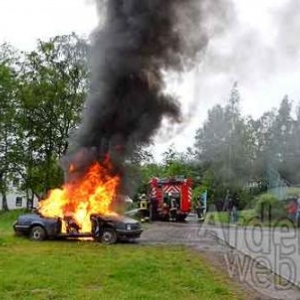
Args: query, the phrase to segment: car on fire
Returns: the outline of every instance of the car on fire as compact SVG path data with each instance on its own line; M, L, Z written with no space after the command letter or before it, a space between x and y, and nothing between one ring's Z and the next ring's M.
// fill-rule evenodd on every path
M143 230L139 221L120 215L112 215L108 216L97 214L90 215L91 226L92 228L91 232L85 233L81 232L81 228L76 223L72 217L58 218L51 218L45 217L38 213L32 213L30 214L26 214L19 216L18 220L13 224L13 228L16 234L19 234L29 236L31 240L40 241L47 239L91 238L97 241L107 244L113 244L119 241L123 241L134 240L140 237ZM66 228L66 232L62 232L63 222L64 222Z

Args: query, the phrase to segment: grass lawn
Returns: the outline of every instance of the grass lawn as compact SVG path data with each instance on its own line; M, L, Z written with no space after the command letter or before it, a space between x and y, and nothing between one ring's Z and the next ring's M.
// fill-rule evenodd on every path
M273 227L279 228L286 227L291 228L295 225L287 218L283 218L270 220L266 220L263 222L260 220L257 214L254 209L250 210L246 210L240 211L238 213L238 220L237 225L244 226L255 226L270 227L275 228ZM206 219L207 222L212 225L225 225L232 224L229 217L227 212L211 212L207 214Z
M243 299L241 292L232 285L225 276L214 269L198 254L184 247L148 246L124 244L112 246L106 246L91 242L60 242L50 241L38 243L29 241L25 238L14 237L11 228L12 223L18 213L0 213L0 300L13 299L27 300L36 299L187 299Z
M247 226L248 225L252 225L254 222L256 225L257 221L256 214L254 210L241 210L243 211L238 211L238 225L243 225ZM230 223L230 219L228 213L229 212L225 212L221 211L223 212L209 212L206 217L209 223L218 224L223 224L225 225Z

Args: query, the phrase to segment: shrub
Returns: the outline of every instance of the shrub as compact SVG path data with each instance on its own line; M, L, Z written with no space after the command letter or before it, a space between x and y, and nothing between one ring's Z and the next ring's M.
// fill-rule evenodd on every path
M262 221L271 220L276 220L287 217L286 211L284 207L284 202L280 201L274 196L270 194L261 194L256 200L255 207L255 211Z

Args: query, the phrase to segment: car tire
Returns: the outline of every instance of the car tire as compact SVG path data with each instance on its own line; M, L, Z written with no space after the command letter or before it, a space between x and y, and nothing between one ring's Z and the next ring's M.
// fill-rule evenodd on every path
M45 240L46 236L46 232L44 228L40 226L33 226L30 231L30 239L34 241L41 241Z
M101 242L104 244L115 244L117 241L117 235L116 231L112 228L104 228L102 232L101 238Z

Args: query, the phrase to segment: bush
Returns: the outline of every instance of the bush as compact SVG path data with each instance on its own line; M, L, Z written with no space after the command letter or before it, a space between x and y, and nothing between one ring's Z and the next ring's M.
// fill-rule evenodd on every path
M211 225L228 224L229 222L229 217L227 212L208 212L205 217L206 221Z
M287 218L287 214L284 206L284 202L280 201L274 196L270 194L261 194L256 200L255 207L255 211L259 217L262 221L283 219L282 218Z

